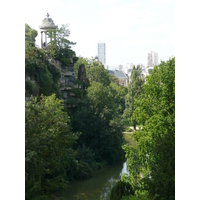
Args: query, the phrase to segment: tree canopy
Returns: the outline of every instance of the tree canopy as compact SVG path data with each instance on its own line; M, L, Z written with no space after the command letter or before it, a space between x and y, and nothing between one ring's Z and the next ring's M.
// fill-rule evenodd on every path
M74 115L72 119L72 125L75 131L82 132L78 141L80 145L83 144L88 147L94 152L96 161L106 160L108 162L115 162L121 157L123 153L121 148L122 142L122 128L123 130L122 122L119 117L119 114L117 109L118 107L117 103L114 100L114 95L111 90L109 86L105 87L102 83L98 82L93 82L87 90L87 94L83 100L81 106Z
M137 99L139 95L143 93L143 87L142 87L145 81L145 80L142 74L142 71L139 65L137 67L133 66L133 69L131 73L131 80L128 86L128 93L125 98L125 106L124 115L123 113L124 118L128 119L130 124L131 124L131 117L134 110L134 100L136 97ZM136 128L136 121L133 122L134 128Z
M94 155L96 161L100 161L105 160L110 163L115 162L122 158L123 152L121 148L123 142L123 138L122 134L123 126L122 122L121 115L123 111L124 103L123 96L125 96L126 92L122 87L110 82L110 78L108 72L104 67L102 63L92 58L87 60L80 58L86 63L85 65L87 78L90 80L90 84L85 90L85 95L81 100L80 106L77 109L77 110L72 117L72 125L75 131L82 132L79 138L78 142L80 146L83 144L88 147L93 151Z
M110 77L107 70L105 69L103 64L99 61L92 57L89 59L81 57L79 57L77 63L75 63L74 68L76 76L78 77L78 70L80 65L83 64L84 64L86 71L87 78L88 78L90 83L95 82L101 82L104 86L108 86L111 82Z
M76 56L76 52L71 49L71 46L76 44L76 43L69 41L68 38L70 34L70 30L68 29L68 25L64 24L61 27L56 29L55 31L49 31L48 34L48 38L51 38L52 36L52 32L55 34L55 39L50 40L50 41L47 46L47 53L49 56L50 57L59 61L65 66L69 66L71 63L75 63L78 59Z
M72 132L71 124L70 119L66 112L63 111L62 101L56 98L55 94L48 97L42 95L39 101L32 97L30 101L26 102L25 115L25 161L26 195L26 199L39 199L52 194L53 191L60 188L67 188L67 182L75 176L76 169L75 152L72 148L74 144L78 137L78 135Z
M170 200L175 199L175 58L166 62L162 62L158 67L156 66L146 80L146 84L143 85L144 91L135 101L134 110L132 117L132 121L137 120L142 126L133 136L137 142L137 147L133 150L127 144L124 147L126 154L132 185L139 190L147 190L150 198L162 200L168 199Z

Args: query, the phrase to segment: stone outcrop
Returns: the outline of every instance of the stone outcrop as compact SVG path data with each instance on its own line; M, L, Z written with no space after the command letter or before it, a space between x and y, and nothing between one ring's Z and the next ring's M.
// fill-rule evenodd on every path
M73 91L73 89L75 89L80 88L80 87L77 82L75 76L74 68L74 64L72 63L68 66L64 66L58 61L51 59L49 59L49 62L53 65L58 69L59 69L60 73L61 73L61 77L58 82L58 87L59 85L61 95L64 102L64 106L69 109L76 106L71 103L72 102L76 100L75 95Z
M70 66L64 66L58 61L51 59L49 59L49 62L60 71L61 75L61 76L58 82L58 86L60 90L61 98L62 98L64 103L64 107L70 111L71 108L75 107L75 102L79 100L75 97L75 95L73 91L75 89L81 88L81 87L76 80L74 69L74 65L72 61L69 65ZM25 81L26 81L26 84L24 85L28 85L27 83L30 82L34 85L35 85L35 81L31 80L30 81L30 77L26 77ZM28 101L30 98L30 96L26 89L25 90L25 101Z
M89 84L89 81L87 77L86 78L86 73L85 66L86 65L82 64L79 66L78 75L78 79L82 82L86 84Z

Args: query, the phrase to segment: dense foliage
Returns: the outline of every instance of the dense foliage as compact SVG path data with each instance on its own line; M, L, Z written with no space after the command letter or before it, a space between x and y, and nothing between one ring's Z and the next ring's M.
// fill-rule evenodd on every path
M110 82L110 78L108 72L101 63L93 59L85 60L86 69L86 73L91 85L86 89L85 96L81 100L81 102L77 110L72 117L72 125L74 130L82 133L78 139L78 143L81 147L83 144L91 150L94 155L94 161L100 161L105 160L109 163L115 162L123 157L123 152L121 147L123 143L123 138L122 133L123 129L123 125L121 117L123 110L122 103L123 105L123 97L126 93L122 87Z
M134 192L132 187L130 183L128 182L118 181L116 185L112 188L110 196L110 200L121 200L122 198L123 197L131 195L134 195Z
M123 87L118 84L118 79L115 75L111 74L108 74L108 72L104 67L102 63L93 58L89 59L83 58L84 57L79 57L77 62L76 62L74 66L74 70L76 71L76 75L78 76L78 70L80 65L83 64L84 64L86 71L86 75L91 85L94 82L98 82L102 84L104 85L102 86L109 86L109 88L111 92L114 96L114 102L116 103L117 109L121 117L125 108L125 97L128 92L127 87ZM85 84L79 81L79 85L81 85L81 88L88 88L89 84ZM79 91L75 91L75 93L79 93L82 92L80 93L84 95L88 92L85 90L77 90ZM76 96L80 96L78 97L81 98L81 95L80 94Z
M31 98L31 101L26 102L25 115L25 166L26 188L26 199L42 199L46 196L52 194L52 192L59 188L67 188L67 181L73 179L76 174L77 164L75 157L75 152L72 148L74 144L77 139L77 134L72 132L70 119L66 112L63 112L63 108L61 100L56 99L55 94L48 97L42 96L39 102L37 99Z
M117 109L121 117L123 115L125 108L125 96L126 96L128 92L127 87L124 87L115 83L111 82L110 84L110 88L114 96L114 102L116 103Z
M86 66L86 70L87 76L90 82L91 83L95 82L99 82L104 86L108 86L111 82L109 78L109 75L107 70L105 69L103 64L99 61L93 58L89 59L88 60L88 65Z
M48 33L48 37L50 40L50 41L47 45L46 51L50 58L60 61L64 66L68 66L72 63L74 63L76 62L78 58L76 56L75 52L71 49L71 45L75 45L76 43L69 41L68 38L70 34L70 30L68 29L68 25L63 25L59 28L58 28L54 31L49 31ZM53 39L52 37L53 34Z
M125 98L125 106L124 115L123 113L124 118L128 120L130 124L134 126L134 129L136 129L136 121L131 122L131 117L134 110L135 105L134 100L134 99L139 97L139 95L143 93L143 87L142 87L145 81L144 77L141 70L140 66L138 65L137 67L133 66L133 69L131 73L131 81L128 86L128 93Z
M30 96L31 95L39 97L41 94L46 95L50 95L55 92L58 97L60 96L58 87L57 83L59 78L60 78L60 73L54 66L50 64L48 60L48 56L46 54L43 50L36 47L35 44L35 38L37 35L37 31L31 28L26 24L25 27L25 72L26 82L25 86L26 90L26 96Z
M137 143L136 149L131 149L127 144L124 147L126 154L130 175L129 180L133 186L133 188L139 191L147 191L148 193L149 199L170 200L175 199L175 58L166 62L162 62L158 67L154 67L153 72L147 77L146 82L143 87L145 92L135 100L134 111L132 117L132 121L136 120L142 125L141 129L136 132L133 135Z
M78 142L80 145L84 144L85 146L90 148L94 154L95 160L98 161L106 160L108 162L114 162L122 157L123 153L121 148L122 144L122 120L119 119L118 116L115 102L113 102L114 97L108 87L104 87L101 83L95 82L88 88L87 92L88 92L86 96L83 100L82 105L73 116L72 125L75 131L78 131L82 133L79 138Z

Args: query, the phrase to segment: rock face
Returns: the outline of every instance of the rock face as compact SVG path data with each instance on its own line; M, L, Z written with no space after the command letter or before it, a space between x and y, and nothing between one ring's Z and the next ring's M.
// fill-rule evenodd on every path
M70 113L71 108L75 107L76 101L78 101L78 100L75 96L74 92L73 91L74 89L81 88L76 80L75 76L73 60L69 65L70 66L64 66L58 61L51 59L49 59L49 62L60 71L61 75L61 77L58 82L58 86L60 90L61 97L63 100L65 109L67 109ZM30 95L25 88L25 101L27 101L30 99ZM28 86L27 82L31 82L33 86L35 82L36 81L30 80L30 77L26 77L26 85ZM37 91L34 92L37 94ZM37 89L36 87L35 91ZM85 69L84 67L84 69L83 72Z
M73 102L74 99L75 101L75 94L73 93L73 89L79 88L79 86L76 80L75 75L74 68L74 64L72 63L68 66L64 66L58 61L57 61L50 59L49 62L57 68L61 73L61 77L59 80L58 85L60 89L60 92L62 96L62 98L64 102L64 107L69 109L75 106L71 103L69 102Z
M79 66L78 75L78 79L84 83L87 84L89 84L89 81L87 77L86 78L86 73L85 66L86 65L82 64Z

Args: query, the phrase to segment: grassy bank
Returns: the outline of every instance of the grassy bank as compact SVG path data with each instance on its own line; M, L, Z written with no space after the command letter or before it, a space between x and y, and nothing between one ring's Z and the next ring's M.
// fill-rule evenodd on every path
M123 133L124 138L126 143L133 147L134 149L136 146L136 142L132 136L132 134L129 134Z

